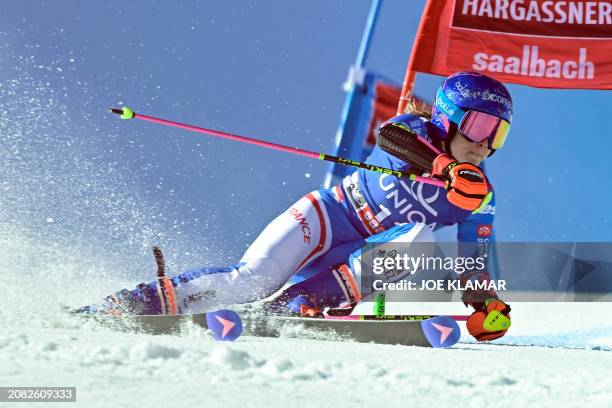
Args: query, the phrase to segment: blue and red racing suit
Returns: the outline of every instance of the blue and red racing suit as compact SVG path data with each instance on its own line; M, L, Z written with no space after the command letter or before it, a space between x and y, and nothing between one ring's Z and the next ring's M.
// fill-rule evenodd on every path
M369 242L432 240L431 231L456 224L458 228L457 239L460 244L460 251L471 254L477 251L480 256L488 257L495 207L495 198L475 214L457 207L448 202L444 188L398 178L393 175L359 169L332 188L319 190L308 193L270 223L252 244L236 266L224 268L203 268L182 273L171 278L173 293L178 313L192 313L217 309L226 305L249 302L267 297L280 289L293 277L294 285L285 290L285 294L316 293L320 302L332 308L342 303L355 301L355 293L359 291L357 278L350 269L342 268L330 272L333 266L349 263L349 257ZM146 314L159 314L162 310L157 292L157 282L139 284L135 290L118 292L122 299L129 299L130 303L141 305L136 312ZM375 146L366 163L410 173L411 165ZM424 119L415 116L413 122L416 133L429 139Z

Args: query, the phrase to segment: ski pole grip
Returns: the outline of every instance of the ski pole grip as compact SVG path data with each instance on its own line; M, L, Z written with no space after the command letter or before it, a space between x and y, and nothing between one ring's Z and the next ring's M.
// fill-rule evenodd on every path
M131 119L135 117L135 112L131 109L128 107L123 107L122 109L118 108L108 108L111 113L119 115L121 119Z

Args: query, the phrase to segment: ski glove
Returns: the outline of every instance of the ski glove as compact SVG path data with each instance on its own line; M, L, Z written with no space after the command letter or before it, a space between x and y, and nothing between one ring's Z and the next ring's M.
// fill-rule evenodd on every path
M470 211L474 211L478 209L489 195L487 179L481 169L470 163L462 163L458 162L446 153L442 153L434 159L433 164L432 176L441 178L449 182L449 186L447 192L447 198L449 202L458 207Z
M496 339L505 335L511 324L510 316L509 314L511 309L509 305L502 301L496 298L489 298L483 303L479 302L472 305L475 307L481 307L471 314L466 323L467 328L470 334L478 341L487 341Z

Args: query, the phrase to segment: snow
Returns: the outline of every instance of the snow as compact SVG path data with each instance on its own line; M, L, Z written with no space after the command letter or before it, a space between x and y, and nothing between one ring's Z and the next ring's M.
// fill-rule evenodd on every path
M612 303L512 303L512 326L507 336L490 344L477 344L465 333L458 345L448 350L340 341L328 335L290 328L279 338L262 338L245 335L234 343L215 342L209 334L195 327L188 327L179 335L154 336L145 334L115 332L96 324L69 316L61 309L66 305L82 305L134 282L127 279L105 274L105 270L121 270L112 259L82 251L77 242L62 241L60 246L45 237L39 238L5 224L0 231L0 274L3 278L0 318L0 384L24 386L77 386L77 407L132 407L136 405L229 407L322 405L335 407L354 406L376 406L397 407L434 405L493 406L610 406L612 402L612 322Z
M439 349L346 342L331 339L294 338L311 334L293 332L282 338L264 338L244 336L234 343L215 342L208 333L195 327L186 327L182 335L153 335L115 332L58 312L58 304L17 316L7 314L6 308L0 315L0 384L59 386L76 386L78 405L90 407L116 406L123 407L172 401L172 406L284 406L288 404L340 406L384 405L388 407L426 404L476 406L484 404L507 406L534 404L541 406L586 406L592 404L606 406L612 403L612 326L600 327L601 316L611 315L612 303L518 303L513 305L513 327L505 338L489 344L475 344L465 334L461 343L451 349Z

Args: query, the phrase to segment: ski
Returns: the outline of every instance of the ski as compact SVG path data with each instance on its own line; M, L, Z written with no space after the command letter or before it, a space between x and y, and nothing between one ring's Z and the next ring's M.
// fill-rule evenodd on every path
M250 334L259 336L274 337L280 336L289 327L301 327L307 330L314 330L320 332L326 332L348 340L360 342L371 342L379 344L396 344L410 346L441 348L451 347L459 341L461 332L456 320L448 316L395 316L388 318L378 318L374 316L326 316L319 318L270 315L253 319L245 317L245 331Z
M451 347L459 341L461 334L457 321L465 320L466 316L418 315L386 315L385 310L385 294L378 296L375 301L373 315L352 315L355 305L348 307L329 309L318 317L297 317L269 314L253 318L249 314L245 315L247 331L256 335L267 336L279 336L287 327L294 326L324 332L330 332L340 337L359 342L372 342L380 344L398 344L402 345L441 348Z
M192 324L210 330L216 340L229 341L237 339L244 330L244 334L259 337L279 337L288 329L305 329L304 336L309 336L308 331L329 334L336 338L360 342L371 342L379 344L396 344L410 346L441 348L451 347L459 341L461 331L455 319L449 316L394 316L387 318L378 318L374 316L329 316L318 318L285 316L273 314L250 313L244 314L242 319L235 312L225 309L214 312L178 315L83 315L115 330L144 332L151 334L179 334L186 325ZM292 335L300 335L299 331L293 331Z
M142 332L155 335L168 334L179 334L189 324L209 330L215 340L222 341L233 341L239 338L243 330L243 322L239 315L234 311L227 309L220 310L203 313L191 314L163 315L96 314L96 313L76 315L81 318L91 319L100 324L108 328L119 331L134 332Z

